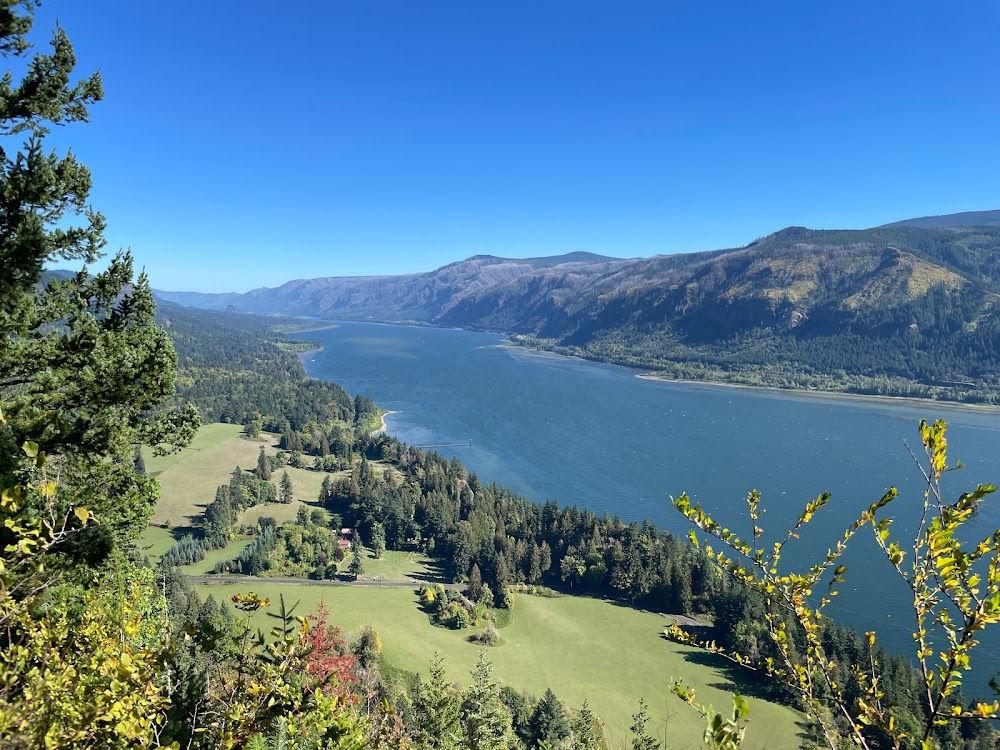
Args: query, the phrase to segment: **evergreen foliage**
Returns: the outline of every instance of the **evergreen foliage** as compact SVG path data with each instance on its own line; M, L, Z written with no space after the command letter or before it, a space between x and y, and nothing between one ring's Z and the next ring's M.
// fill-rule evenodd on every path
M465 741L465 747L469 750L507 750L514 746L515 739L513 733L510 713L501 698L498 684L492 680L492 664L481 654L473 670L471 683L463 694L462 711L462 725Z
M426 683L418 677L413 696L414 724L414 738L425 750L457 750L462 747L461 704L461 695L446 679L442 660L439 654L435 653L429 669L429 678Z

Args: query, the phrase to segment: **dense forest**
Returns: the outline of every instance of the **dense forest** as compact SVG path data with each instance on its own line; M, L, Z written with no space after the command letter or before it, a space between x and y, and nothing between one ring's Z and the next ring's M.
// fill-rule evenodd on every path
M309 321L202 312L161 301L157 309L157 321L168 333L178 356L177 402L197 406L204 421L229 422L282 433L290 427L296 431L306 431L308 426L355 425L371 430L378 426L381 413L371 400L362 395L352 398L340 385L308 378L298 355L312 347L310 343L286 339L279 331L295 327L309 327L316 324Z

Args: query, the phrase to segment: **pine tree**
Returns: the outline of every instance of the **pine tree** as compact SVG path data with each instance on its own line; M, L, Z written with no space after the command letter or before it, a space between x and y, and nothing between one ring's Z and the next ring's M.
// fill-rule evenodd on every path
M155 303L146 274L134 275L132 258L127 252L115 256L103 271L47 280L41 275L45 264L55 261L95 262L103 255L105 219L89 205L91 171L68 150L62 157L46 141L52 127L88 122L88 107L103 98L102 80L97 73L73 83L75 54L65 30L56 27L49 51L28 52L35 2L7 2L0 7L0 55L8 60L8 72L0 87L0 131L5 139L0 154L0 398L6 423L0 443L0 474L16 471L26 458L19 448L27 441L37 442L39 451L60 458L59 505L85 507L101 518L101 525L83 531L78 542L63 549L96 562L118 542L133 538L145 527L157 498L156 482L135 472L133 453L138 444L160 451L190 441L199 421L193 407L172 414L161 411L160 404L174 396L176 357L168 336L154 321ZM24 71L19 81L11 71Z
M418 681L415 691L413 703L414 717L418 746L425 750L457 750L462 747L461 708L461 697L457 690L446 681L442 658L436 651L430 667L430 677L429 682Z
M272 468L271 463L265 452L264 446L260 446L256 470L255 471L256 475L260 480L265 481L270 480L272 473Z
M531 718L531 728L533 740L537 743L546 741L553 745L558 744L561 740L569 735L569 724L563 706L549 687L537 704Z
M498 685L491 680L492 666L482 652L472 673L472 683L464 693L462 707L462 719L466 750L507 750L515 746L516 741L512 729L511 716L506 706L501 699Z
M133 460L133 468L136 475L143 476L147 475L146 467L143 455L141 449L136 449Z
M633 723L630 727L633 736L632 743L632 750L659 750L661 743L648 734L646 727L649 720L648 713L648 706L644 699L640 699L639 708L639 712L633 715Z
M474 563L469 576L469 582L466 591L467 596L473 601L478 601L482 594L483 590L483 585L481 573L478 564Z
M595 727L596 718L590 709L586 699L571 726L571 750L601 750L601 740Z
M329 501L330 497L332 483L328 474L324 476L318 499L321 503L325 504Z
M349 567L349 573L356 579L363 574L364 570L363 562L362 558L363 550L358 532L355 529L352 539L351 546L352 558Z
M290 504L293 500L293 489L290 477L287 471L284 471L280 481L279 496L279 500L281 503Z
M372 526L371 541L371 546L373 554L376 559L380 559L386 548L386 539L384 526L379 522L374 522Z

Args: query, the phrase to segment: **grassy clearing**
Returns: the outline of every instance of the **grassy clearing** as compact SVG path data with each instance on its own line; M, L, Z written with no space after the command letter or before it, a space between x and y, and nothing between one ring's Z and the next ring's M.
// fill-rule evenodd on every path
M239 425L203 425L191 446L175 456L165 457L175 459L156 475L161 485L161 495L151 522L154 525L166 525L170 527L195 526L206 505L214 499L216 487L227 482L236 465L246 469L255 467L260 446L264 445L274 453L275 436L263 435L257 441L241 438ZM147 469L152 472L152 467L147 464ZM207 436L203 439L202 434L207 432Z
M189 446L177 452L162 456L154 456L148 448L143 450L147 472L152 476L157 477L165 470L188 458L193 454L214 448L221 444L239 435L243 428L238 425L213 423L204 425L200 428Z
M239 425L209 424L201 427L191 445L178 453L162 457L147 456L146 460L147 470L160 481L161 497L151 522L152 526L183 528L197 525L205 506L213 499L217 486L227 483L236 466L249 470L256 466L260 446L264 445L267 455L276 455L279 436L266 433L254 440L243 437ZM271 480L277 484L283 471L288 471L296 501L290 504L273 504L251 508L240 518L240 523L253 523L263 516L271 515L281 522L295 519L301 500L313 510L325 473L284 466L277 470ZM332 479L347 476L347 472L330 473ZM373 466L378 472L385 468L374 462ZM155 533L149 539L160 538Z
M138 549L141 555L149 557L151 561L156 562L176 542L169 529L153 526L149 526L144 531L137 544Z
M386 582L422 581L443 582L450 580L445 577L441 564L418 552L385 551L381 559L375 559L369 549L363 552L364 574L360 577L364 580L376 579ZM350 556L339 566L343 571L348 569Z
M499 680L539 696L550 686L567 704L578 708L585 698L604 721L611 748L624 747L628 737L628 728L641 696L650 704L651 727L668 748L701 747L702 719L668 692L671 677L684 680L697 691L698 698L725 711L731 704L732 683L722 665L707 664L702 653L665 641L661 636L665 618L605 601L569 596L551 599L519 595L513 623L502 631L506 644L487 651ZM443 654L450 679L465 682L482 648L466 641L469 631L457 632L431 626L426 615L417 608L415 590L285 584L256 584L251 589L275 602L282 593L289 603L302 600L297 614L309 614L322 599L331 610L331 622L350 632L369 622L381 632L385 658L396 668L425 675L434 650ZM792 750L800 746L797 711L759 699L751 699L751 723L744 749ZM212 584L198 587L204 597L226 598L251 586ZM257 623L266 629L273 625L261 612Z
M211 575L217 563L237 558L244 548L250 544L250 538L231 542L225 549L207 551L203 561L178 568L186 575L196 576Z

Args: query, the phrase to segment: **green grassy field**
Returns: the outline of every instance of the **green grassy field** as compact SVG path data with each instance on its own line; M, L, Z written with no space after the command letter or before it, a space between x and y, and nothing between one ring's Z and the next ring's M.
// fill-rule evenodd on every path
M201 427L191 445L177 453L162 457L146 456L147 471L160 481L161 497L151 522L152 527L182 528L196 525L205 507L214 497L217 486L228 482L234 468L252 469L256 466L260 445L264 446L268 455L277 454L278 436L263 432L259 439L247 439L241 435L242 428L237 425L211 424ZM296 501L290 504L269 504L248 509L239 523L253 523L263 516L274 516L279 523L294 519L303 500L313 510L325 473L291 467L284 467L276 471L272 481L279 482L282 471L288 471ZM144 542L159 547L159 535L148 529ZM334 479L347 473L341 472L329 475ZM162 554L165 547L156 553Z
M147 471L158 478L161 486L161 494L151 524L181 527L194 525L208 503L212 501L217 487L226 482L237 465L247 469L255 466L260 445L270 445L274 436L263 436L261 440L250 440L240 437L241 427L237 425L212 424L203 426L190 446L175 454L160 458L151 457L147 463Z
M519 595L513 623L502 631L506 644L487 651L499 680L539 697L550 686L562 700L577 709L585 698L605 722L608 739L615 750L625 745L632 716L642 696L650 703L651 727L668 748L701 748L702 718L668 692L671 677L681 679L696 689L698 699L725 711L731 704L732 685L723 667L706 665L700 653L664 640L660 635L665 623L664 617L599 600L568 596L552 599ZM251 589L275 602L282 593L289 604L301 599L298 615L311 613L322 599L331 610L331 622L349 632L368 622L380 630L386 659L396 668L425 675L434 650L443 654L449 678L464 684L482 648L464 640L470 631L458 632L432 626L418 606L414 589L255 583ZM751 699L751 721L744 750L791 750L800 746L797 711L758 699ZM251 586L213 584L198 587L204 597L227 598ZM259 612L258 625L271 628L272 623Z
M143 448L144 458L148 474L157 478L164 471L169 468L199 452L214 448L222 443L239 435L242 429L239 425L212 423L201 426L191 444L177 452L162 456L154 456L148 448Z
M140 552L155 562L187 530L198 525L205 507L214 497L217 486L228 482L234 468L252 469L256 466L260 445L269 456L277 454L279 436L263 432L258 439L245 439L240 425L212 423L202 426L190 446L167 456L144 455L148 473L160 481L160 499L150 525L144 532L138 544ZM277 485L283 472L287 471L292 482L294 501L289 504L275 503L255 506L245 511L238 520L238 524L254 524L263 516L271 516L280 524L294 520L303 505L311 512L320 507L317 500L325 473L286 466L275 471L272 480ZM232 543L228 548L209 552L203 562L181 568L189 575L209 574L217 561L235 558L247 542ZM395 570L392 563L371 559L372 576L384 574L379 572L383 567L394 580L406 580L403 569L411 564L400 561L400 570ZM371 465L377 473L395 469L374 461ZM347 475L348 471L328 473L333 480ZM423 562L413 564L416 572L427 559L422 557Z
M375 559L369 550L364 550L363 555L364 572L361 578L389 582L423 581L446 582L451 579L446 579L439 563L418 552L408 552L386 551L380 559ZM339 567L344 571L349 566L349 556Z
M144 531L137 544L140 554L148 557L155 562L176 542L170 530L165 528L153 526L149 526Z

